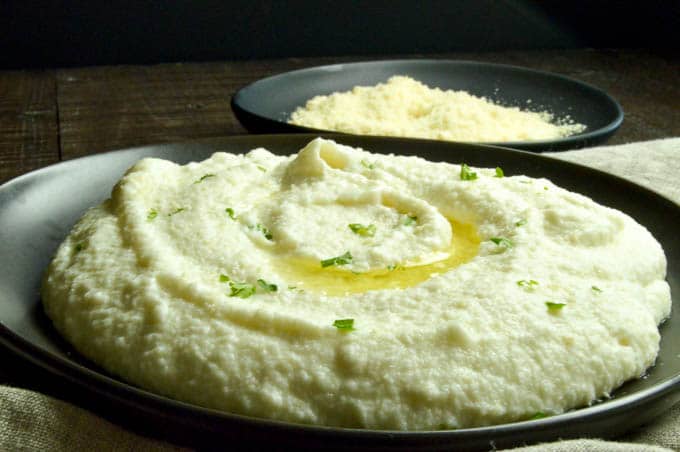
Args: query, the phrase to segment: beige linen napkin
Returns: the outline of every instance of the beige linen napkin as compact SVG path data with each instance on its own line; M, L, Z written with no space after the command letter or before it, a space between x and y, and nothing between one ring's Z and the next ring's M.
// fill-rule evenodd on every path
M56 452L87 451L95 451L99 452L116 451L168 452L188 450L137 435L113 424L83 409L33 391L1 386L0 391L0 451L52 451Z
M186 450L172 445L137 435L113 424L85 410L36 392L4 386L0 386L0 451L44 450L51 451L91 450L104 451L122 450L147 451L175 451ZM653 190L680 204L680 184L676 178L680 173L680 137L616 146L606 146L582 150L545 154L553 157L586 165L621 176ZM546 451L550 452L613 451L627 452L680 450L680 405L677 405L651 424L629 433L618 441L606 441L594 439L569 440L513 449L522 452Z
M680 137L663 139L612 146L604 146L574 151L546 153L544 155L592 167L627 179L663 195L680 205Z

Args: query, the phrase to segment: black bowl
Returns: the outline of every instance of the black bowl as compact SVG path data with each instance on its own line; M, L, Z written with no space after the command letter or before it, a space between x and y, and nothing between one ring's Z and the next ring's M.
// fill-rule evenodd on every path
M559 75L520 67L467 61L433 60L390 60L322 66L293 71L259 80L239 90L232 98L231 106L236 116L246 129L255 133L278 133L305 132L332 133L286 123L292 112L314 96L349 90L356 85L376 85L394 75L407 75L432 87L466 91L476 96L488 98L501 105L519 107L525 110L552 112L557 118L568 117L588 127L583 132L570 136L553 140L483 143L539 152L579 148L603 142L617 130L623 121L623 112L619 104L605 92L582 82Z
M82 402L76 393L87 394L89 408L148 433L164 432L165 437L180 443L196 445L231 445L242 443L281 447L371 450L479 450L584 436L613 437L648 421L680 400L680 365L676 346L680 341L680 323L674 315L661 326L661 349L656 364L643 379L630 381L615 391L611 399L595 405L552 417L504 425L448 431L414 432L366 430L321 427L263 420L216 411L176 401L133 386L110 375L81 357L60 339L43 313L39 295L40 278L59 244L85 210L109 197L110 190L127 168L143 157L154 156L182 163L204 159L217 150L239 153L261 146L281 155L296 152L315 136L309 135L253 135L214 139L182 144L163 144L107 153L60 163L19 177L0 187L0 260L3 270L0 274L0 344L17 356L42 368L55 382L59 397ZM429 141L336 135L334 140L375 152L418 155L434 161L464 162L474 166L502 167L508 175L520 174L548 178L564 188L584 194L602 204L622 210L647 227L664 247L668 261L668 280L673 294L680 293L680 241L676 230L680 220L680 206L648 190L606 173L540 155L496 147ZM680 309L677 295L672 309Z

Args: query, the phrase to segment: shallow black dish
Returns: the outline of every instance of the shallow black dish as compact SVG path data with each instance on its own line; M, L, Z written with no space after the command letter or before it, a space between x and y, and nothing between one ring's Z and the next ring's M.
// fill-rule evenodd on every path
M128 167L142 157L155 156L182 163L204 159L217 150L239 153L261 146L281 155L295 152L315 136L311 135L263 135L221 138L191 143L150 146L108 153L65 162L24 175L0 187L0 260L3 270L0 274L0 345L45 370L55 379L93 394L98 404L111 405L145 432L158 432L159 425L175 441L193 444L225 444L262 442L275 446L396 450L478 450L581 436L613 437L650 420L680 400L680 360L674 347L680 340L680 324L677 313L662 326L661 350L657 363L645 378L627 383L615 392L612 399L591 407L548 418L492 427L432 432L376 431L317 427L262 420L218 412L179 402L141 390L110 376L78 356L58 338L42 313L38 290L42 274L56 248L85 209L107 198L112 187ZM465 144L337 135L336 141L376 152L419 155L434 161L464 162L474 166L502 167L507 175L520 174L549 178L565 188L585 194L605 205L623 210L648 228L663 245L668 259L668 280L675 295L674 311L680 310L680 243L676 228L680 221L680 206L654 193L621 179L598 171L535 154L500 148Z
M292 112L314 96L348 90L357 85L369 86L385 81L392 75L408 75L432 87L467 91L476 96L489 98L504 106L514 106L535 111L550 111L558 118L568 117L588 127L584 132L556 140L485 143L538 152L574 149L603 142L615 132L623 121L623 112L619 104L604 91L576 80L555 74L513 66L466 61L412 59L379 61L320 66L288 72L259 80L239 90L232 98L231 106L238 119L250 132L263 133L320 132L314 129L292 125L286 122Z

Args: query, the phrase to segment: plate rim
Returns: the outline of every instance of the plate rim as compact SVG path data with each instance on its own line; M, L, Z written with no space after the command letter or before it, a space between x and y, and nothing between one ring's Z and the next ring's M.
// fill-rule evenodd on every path
M284 78L308 73L339 71L364 66L372 66L405 64L424 65L431 64L438 65L488 67L515 72L519 72L559 80L564 83L576 85L603 99L616 113L606 125L597 129L552 140L515 141L501 142L464 142L472 144L498 146L531 151L572 149L596 142L601 138L606 139L618 130L623 122L625 115L623 108L617 100L601 88L569 76L548 71L515 65L482 61L459 59L413 58L355 61L314 66L282 72L258 79L239 88L231 97L230 106L241 123L247 128L240 117L253 118L263 123L274 123L278 132L286 132L282 129L289 129L287 133L324 133L345 134L354 136L385 137L378 135L360 135L323 129L318 129L288 123L282 120L270 117L254 111L243 104L243 97L248 95L249 91L264 84L272 83ZM406 137L394 137L406 139L417 139Z

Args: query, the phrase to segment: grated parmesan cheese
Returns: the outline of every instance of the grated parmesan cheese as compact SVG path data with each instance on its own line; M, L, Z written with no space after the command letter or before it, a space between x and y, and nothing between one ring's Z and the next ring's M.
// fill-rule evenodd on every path
M429 87L421 82L405 76L393 76L386 82L371 87L357 86L350 91L315 97L308 101L304 107L300 107L291 115L289 123L312 128L331 130L362 135L377 135L421 138L451 141L504 142L529 141L556 139L582 132L586 127L567 118L556 119L551 113L523 111L516 107L502 107L485 98L476 97L464 91L443 90Z

